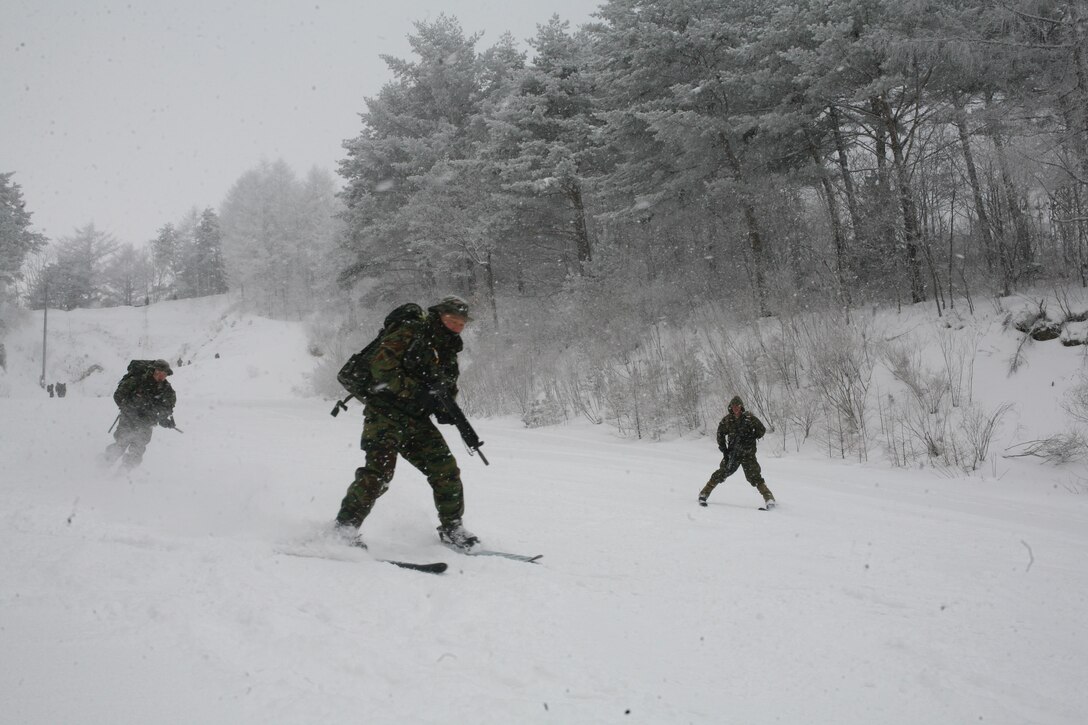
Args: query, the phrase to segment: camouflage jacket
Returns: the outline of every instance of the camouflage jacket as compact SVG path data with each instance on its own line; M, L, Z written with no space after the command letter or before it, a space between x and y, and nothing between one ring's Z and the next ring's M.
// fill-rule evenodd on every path
M165 380L160 383L154 380L151 372L141 375L125 375L121 380L113 396L123 416L143 424L152 425L172 415L176 400L176 394L170 383Z
M735 416L730 411L721 421L717 430L717 442L720 449L723 453L735 448L739 451L755 450L757 440L765 435L766 429L763 423L753 414L743 409L739 417Z
M434 387L443 387L451 397L456 396L459 371L457 355L464 348L460 336L447 329L437 314L433 311L422 313L420 318L399 325L383 337L371 362L372 389L376 392L369 396L367 402L381 409L391 407L415 416L426 417L433 411L432 397L427 391Z

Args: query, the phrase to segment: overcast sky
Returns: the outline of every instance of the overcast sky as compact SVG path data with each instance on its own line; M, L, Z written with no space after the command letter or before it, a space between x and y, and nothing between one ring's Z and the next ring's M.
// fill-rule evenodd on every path
M190 208L218 207L235 180L262 160L284 159L302 177L313 165L335 172L344 140L359 135L365 97L373 96L391 77L379 55L412 58L406 38L416 21L434 19L441 13L457 17L466 33L484 31L478 50L490 47L507 31L523 41L554 13L575 27L589 21L600 0L121 0L0 0L0 172L14 172L36 230L56 240L91 222L121 242L144 243L165 223L179 221Z

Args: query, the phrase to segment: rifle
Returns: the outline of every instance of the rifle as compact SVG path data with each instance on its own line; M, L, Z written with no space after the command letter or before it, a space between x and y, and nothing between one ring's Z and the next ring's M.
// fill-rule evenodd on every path
M727 470L733 469L736 462L738 447L735 443L734 446L729 447L724 453L722 462L722 466Z
M480 449L484 442L480 440L477 434L456 402L443 386L438 385L430 388L429 392L439 406L439 411L456 426L464 442L469 450L470 456L473 452L478 453L485 466L490 464Z

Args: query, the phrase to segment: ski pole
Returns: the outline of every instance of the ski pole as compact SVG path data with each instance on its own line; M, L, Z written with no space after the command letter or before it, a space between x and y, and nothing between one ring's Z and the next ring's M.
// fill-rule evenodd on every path
M111 432L118 422L120 417L119 413L107 431L107 434Z

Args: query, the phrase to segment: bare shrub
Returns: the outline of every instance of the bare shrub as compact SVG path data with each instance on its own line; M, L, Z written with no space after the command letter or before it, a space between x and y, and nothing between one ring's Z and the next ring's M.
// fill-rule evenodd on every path
M1009 376L1018 372L1025 363L1024 352L1024 348L1030 345L1032 341L1030 334L1025 333L1022 338L1009 362Z
M1088 459L1088 441L1080 431L1075 430L1068 433L1060 433L1044 439L1029 441L1012 446L1008 450L1019 448L1018 452L1007 454L1005 458L1028 457L1038 457L1049 463L1056 465Z
M1074 306L1069 299L1069 289L1063 285L1056 288L1054 292L1055 299L1062 314L1062 322L1064 323L1088 321L1088 311L1074 312Z
M598 425L604 422L603 398L601 394L602 385L598 382L599 376L590 375L583 378L576 368L570 368L561 376L561 394L572 410L581 415L593 424Z
M792 394L784 397L782 402L783 406L780 415L782 420L789 422L794 436L795 447L799 450L804 442L810 437L821 413L821 400L815 392L807 389L799 389ZM782 425L783 445L785 445L787 426Z
M1081 380L1069 389L1069 397L1063 401L1062 406L1068 414L1077 420L1083 423L1088 423L1088 376L1082 375Z
M946 378L925 368L921 360L921 353L917 345L907 344L894 344L887 347L884 352L884 359L892 376L906 386L919 406L930 415L936 414L940 408L942 400L949 391L949 386Z
M913 446L906 427L903 423L904 416L897 401L892 395L882 396L878 394L876 398L881 430L885 438L886 452L893 465L899 467L906 467L914 456Z
M313 317L306 323L307 343L309 348L320 350L322 354L317 358L317 362L310 376L311 385L317 394L331 398L343 396L346 392L336 379L336 375L350 356L365 346L377 331L368 336L342 318L330 320Z
M811 383L827 407L827 429L830 449L837 444L843 457L848 450L856 453L862 461L866 458L868 442L867 417L868 393L873 371L873 360L870 340L864 330L856 327L847 327L825 320L812 319L799 328L799 346L807 363Z
M928 457L948 462L948 450L946 446L948 438L948 422L947 417L941 413L930 413L916 405L906 407L900 420L903 429L909 433L922 447Z
M1012 406L1010 403L1004 403L988 413L973 405L965 409L962 414L959 428L968 446L969 459L960 462L966 470L977 470L978 466L987 460L994 435L1002 419Z
M952 407L959 407L964 401L971 403L973 396L974 364L977 353L978 334L971 339L953 334L952 330L942 330L937 333L938 346L941 352L944 365L944 375Z

